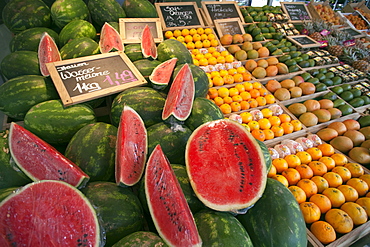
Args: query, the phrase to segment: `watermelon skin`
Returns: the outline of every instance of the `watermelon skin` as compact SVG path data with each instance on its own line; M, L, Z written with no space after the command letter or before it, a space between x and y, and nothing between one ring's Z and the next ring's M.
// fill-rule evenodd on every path
M172 58L175 57L178 59L178 64L186 64L184 63L192 64L193 60L191 55L189 51L180 41L173 39L166 39L158 45L157 49L158 55L157 59L161 62L163 62Z
M149 87L134 87L125 90L115 97L112 103L111 116L111 121L113 125L118 127L119 122L124 106L127 105L134 109L140 116L144 122L145 126L148 127L157 123L162 122L161 115L165 100L157 91Z
M206 97L208 93L209 87L209 80L207 75L205 71L198 66L197 66L193 64L189 64L193 77L195 86L195 97ZM184 65L185 64L181 64L177 66L176 66L175 70L174 70L172 78L174 79L177 74L179 71Z
M97 33L95 27L89 22L85 20L79 20L74 20L65 25L59 34L59 39L60 47L62 47L71 40L77 38L83 37L87 37L94 40L97 36Z
M141 49L141 45L139 44L129 44L125 46L124 52L132 62L134 62L138 60L144 59Z
M158 18L158 14L154 5L150 1L144 0L130 0L126 1L126 0L122 3L122 6L125 11L127 18Z
M26 75L41 75L39 62L38 59L38 53L33 51L17 51L9 54L4 57L0 65L1 72L7 79L11 79L19 76Z
M177 62L177 58L173 58L164 62L159 65L154 69L149 77L149 79L153 88L157 90L164 90L169 85L171 78L171 76L175 67Z
M117 128L113 125L101 122L96 122L98 123L89 124L79 129L69 142L65 151L65 156L78 166L90 177L90 181L108 181L112 179L114 174L115 146L117 135Z
M226 212L222 212L214 211L209 209L205 209L193 215L204 246L229 246L252 247L254 246L250 238L248 233L242 224L231 214Z
M9 30L14 33L18 33L24 30L35 27L51 27L51 17L50 8L41 0L13 0L8 2L4 8L2 12L2 16L4 23Z
M60 53L62 60L70 59L75 58L99 54L100 52L98 43L92 39L88 37L79 37L74 39L73 39L67 43L60 49Z
M144 224L144 217L142 207L138 198L129 188L119 187L113 182L91 182L86 187L81 190L94 206L96 209L97 213L101 218L102 222L102 226L106 234L106 246L111 246L122 238L135 232L143 230Z
M0 203L7 197L13 193L15 193L16 190L20 188L18 187L7 187L5 188L0 188Z
M80 19L81 20L87 20L89 16L89 11L87 7L87 6L83 0L56 0L52 5L50 9L52 19L55 25L61 29L70 22L74 20Z
M113 247L157 247L161 246L162 247L166 247L168 246L156 233L147 231L137 231L123 238L112 246Z
M23 76L19 76L11 79L1 85L0 86L0 110L7 115L12 118L18 120L23 120L28 110L33 106L44 101L60 98L58 94L51 79L38 75L25 75Z
M267 171L269 171L271 168L272 164L272 160L271 155L269 151L267 145L266 147L265 143L256 139L256 140L260 147L263 153L265 161L265 163Z
M201 125L207 122L224 118L224 116L222 112L218 106L212 101L206 98L200 97L198 97L194 99L194 100L192 108L191 113L187 119L186 118L185 125L187 126L192 130L194 130Z
M67 144L78 130L87 125L96 122L95 112L89 107L83 104L76 104L65 108L60 100L48 100L35 105L26 113L24 120L24 127L50 144Z
M35 28L30 28L23 31L15 35L10 42L10 46L11 52L20 51L25 51L23 50L37 52L40 40L44 32L47 32L54 40L58 45L59 43L59 34L53 30L49 28L43 27L33 27Z
M25 185L28 183L32 182L21 170L17 169L15 164L11 160L11 156L8 143L9 130L0 131L0 189L3 189L11 187L17 187Z
M126 17L126 13L125 12L119 3L115 0L89 0L87 5L90 12L93 23L96 23L97 27L97 29L99 29L103 26L105 22L112 22L110 21L117 22L120 18L124 18Z
M10 196L0 203L0 246L56 246L76 246L80 243L84 243L88 246L101 246L102 242L100 238L101 233L97 217L93 207L84 195L80 191L66 183L61 181L54 181L47 180L28 184ZM8 215L12 215L11 219Z
M189 128L184 125L173 125L161 122L147 128L148 138L148 154L150 154L158 144L161 146L163 151L171 163L176 164L185 164L185 150L186 144L192 132Z
M306 226L298 204L293 195L283 184L278 181L268 178L264 194L256 203L253 207L248 210L246 214L237 216L238 220L241 222L248 232L255 246L267 247L274 246L284 247L297 246L307 246L307 239Z
M168 160L162 150L160 145L157 145L149 157L145 173L145 191L150 213L152 217L155 226L160 236L168 245L181 247L202 246L202 241L199 235L193 216L177 179L172 169Z
M133 62L133 63L135 66L148 82L150 82L149 77L152 73L155 68L161 64L161 62L157 60L153 60L147 59L144 58Z

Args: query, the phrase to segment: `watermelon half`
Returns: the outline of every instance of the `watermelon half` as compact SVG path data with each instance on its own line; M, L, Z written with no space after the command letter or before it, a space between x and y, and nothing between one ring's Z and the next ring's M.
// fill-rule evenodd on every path
M120 118L120 122L118 128L116 151L115 176L117 185L133 186L135 184L140 180L144 171L148 147L147 137L147 133L144 122L138 113L130 107L125 105Z
M45 180L31 183L13 193L0 203L0 246L4 247L11 246L101 246L101 233L97 217L94 209L88 200L79 190L64 182L60 181Z
M12 157L19 168L33 181L46 180L56 180L63 181L76 187L84 187L90 177L85 173L76 165L58 151L52 146L43 140L21 126L13 122L12 122L10 127L9 136L9 147Z
M149 78L153 85L153 88L161 90L166 88L168 85L171 79L171 77L177 62L177 58L175 57L174 57L156 66L149 77Z
M40 40L38 50L38 57L40 68L41 74L44 76L49 76L50 74L46 66L46 64L52 62L61 61L61 56L58 48L56 43L52 37L46 32L44 32Z
M259 145L250 133L240 124L232 120L223 119L206 122L194 130L187 143L185 157L187 170L192 188L200 200L207 206L212 209L219 211L228 211L236 213L243 213L245 209L253 205L262 195L266 185L267 171L264 158L263 153Z
M143 30L142 32L141 39L141 47L143 55L146 58L151 57L154 59L156 59L158 55L157 50L156 44L155 43L154 38L148 25L146 25Z
M120 35L116 29L108 23L106 21L101 30L100 38L99 42L99 46L101 53L108 53L114 49L118 50L119 51L124 51L124 47Z
M194 219L178 181L173 171L167 158L158 144L149 157L145 173L145 191L150 213L152 217L155 226L159 234L166 243L170 246L184 247L201 246L202 242L195 223Z

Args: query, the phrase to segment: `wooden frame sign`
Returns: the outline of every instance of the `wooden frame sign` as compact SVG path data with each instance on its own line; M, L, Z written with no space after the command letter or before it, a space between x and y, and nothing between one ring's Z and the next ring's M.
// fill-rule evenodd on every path
M322 46L322 44L318 42L306 35L298 35L296 36L287 36L286 38L294 44L302 48L311 48L318 47Z
M340 28L339 30L349 34L350 35L354 38L360 38L366 36L363 32L357 30L350 27L346 27L344 28Z
M305 2L281 2L281 5L284 11L289 17L290 21L294 23L299 23L307 21L312 21L312 17L307 7Z
M88 101L97 98L117 93L127 88L143 85L148 83L126 55L122 52L110 52L112 53L101 54L60 61L46 64L54 84L62 101L64 106L66 106Z
M123 43L141 43L141 38L142 30L146 27L144 26L148 25L150 29L155 42L159 43L163 41L163 34L161 26L160 19L158 18L120 18L119 21L120 33Z
M226 34L234 35L235 34L245 34L245 31L241 22L239 18L232 18L228 19L218 19L214 21L217 32L219 36L220 37L221 37Z
M203 1L201 2L202 6L203 11L204 10L206 18L208 23L214 23L215 20L220 19L239 18L242 24L244 24L244 19L239 7L236 2L232 1L221 2L217 1Z
M204 26L204 23L198 8L196 2L168 2L164 3L155 3L156 8L162 24L162 27L164 30L175 29L179 27L194 28L198 28Z

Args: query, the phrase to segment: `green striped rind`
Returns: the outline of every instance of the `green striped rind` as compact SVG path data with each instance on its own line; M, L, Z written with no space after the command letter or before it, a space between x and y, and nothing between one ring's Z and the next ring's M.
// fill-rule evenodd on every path
M150 1L144 0L125 0L122 5L123 9L124 9L127 16L127 18L158 18L158 15L155 7Z
M87 20L89 16L89 11L87 7L87 6L83 0L56 0L52 5L50 9L51 11L51 16L53 21L57 27L62 28L66 25L73 20L81 19L82 20Z
M58 99L59 97L53 83L50 78L46 78L42 76L36 75L25 75L23 76L15 77L0 85L0 111L1 111L10 117L17 120L23 120L28 110L33 106L44 101L54 99Z
M279 181L268 178L265 190L263 196L257 201L253 207L248 210L246 214L238 216L239 221L243 224L252 240L252 241L255 246L268 247L274 246L285 247L283 246L289 247L293 246L298 247L302 246L307 246L307 239L306 226L298 204L291 192L281 183Z
M209 80L207 75L205 71L201 68L200 67L193 64L189 64L193 77L195 86L195 97L206 97L208 93L209 87ZM172 76L173 80L175 78L178 72L183 66L183 64L179 64L181 65L176 66Z
M71 40L77 38L83 37L87 37L93 39L95 39L97 34L96 31L95 27L89 22L85 20L73 20L64 26L62 30L60 31L59 36L59 42L61 47L63 46Z
M268 149L268 148L263 142L256 139L256 140L260 147L263 153L263 155L264 157L267 170L267 172L269 171L272 165L272 160L271 155Z
M87 186L81 190L96 208L97 213L101 218L103 227L106 233L106 246L110 246L118 241L122 238L132 233L143 230L144 218L142 207L138 198L128 187L118 187L114 182L92 182L87 184Z
M113 125L101 122L90 124L83 127L73 136L68 145L65 152L65 156L77 165L90 177L90 181L107 181L113 178L115 161L115 150L117 135L117 127L113 126Z
M132 62L139 71L145 78L148 82L150 82L149 77L153 71L157 66L161 64L161 62L157 60L143 59L142 59Z
M189 128L184 125L176 124L172 125L162 122L161 122L147 128L148 142L148 154L150 155L158 143L160 145L164 153L167 157L171 163L178 164L185 164L185 152L186 144L192 132Z
M49 27L51 24L51 16L49 7L41 0L12 0L3 8L2 16L4 23L11 32L16 33L20 32L29 28L36 27Z
M138 60L144 59L141 49L141 44L129 44L125 46L125 48L124 53L128 56L131 61L134 62Z
M4 188L0 189L0 203L7 197L17 190L20 187L6 187L8 188Z
M10 48L12 52L24 50L37 52L40 40L43 33L46 32L53 38L57 45L59 42L59 35L53 30L49 28L43 27L33 27L35 28L30 28L19 33L13 37L10 43Z
M125 18L126 14L124 10L119 3L115 0L89 0L87 5L91 15L91 17L93 21L99 28L103 26L105 22L112 22L110 21L116 22L121 18Z
M214 211L209 209L205 209L195 214L194 217L199 233L203 242L203 246L232 246L249 247L258 246L257 244L253 245L248 233L241 223L233 215L229 214L231 213Z
M118 126L120 118L124 105L127 105L134 109L140 116L143 120L146 127L148 127L157 123L162 122L161 114L164 106L165 100L157 91L151 88L147 87L134 87L125 90L115 97L112 103L111 116L111 121L113 125Z
M9 131L5 130L0 132L0 189L12 187L17 186L22 186L32 181L20 170L19 170L11 159L11 156L8 143L8 139Z
M192 130L194 130L201 125L206 122L219 119L223 119L224 117L223 113L217 105L209 99L201 97L198 97L194 99L194 100L191 113L190 115L185 122L186 125Z
M160 43L157 48L158 55L157 59L161 62L167 61L168 60L174 57L178 57L178 61L177 64L186 64L184 63L192 64L193 59L189 51L184 44L183 45L180 41L173 39L166 39L166 40Z
M96 122L96 118L93 110L85 104L76 104L65 108L60 100L49 100L35 105L28 111L24 119L24 127L31 132L45 141L51 144L61 144L68 143L76 132L83 127L89 124Z
M60 49L60 53L62 60L75 58L93 55L97 54L100 52L98 43L92 39L87 37L81 37L73 39L67 43Z
M126 236L112 246L113 247L166 247L168 246L156 233L147 231L138 231Z
M18 76L25 75L41 75L39 63L38 58L38 53L34 51L17 51L11 53L4 57L1 63L0 68L4 76L8 79L14 78Z

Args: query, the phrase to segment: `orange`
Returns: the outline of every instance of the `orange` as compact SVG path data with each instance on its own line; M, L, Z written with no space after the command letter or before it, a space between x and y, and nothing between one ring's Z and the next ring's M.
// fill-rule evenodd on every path
M247 101L250 105L250 108L254 108L258 107L258 102L254 99L250 99Z
M261 141L265 141L265 135L263 131L259 129L255 129L251 131L252 136L258 140Z
M306 223L309 224L319 220L321 216L320 208L314 203L312 202L302 202L299 206L303 215L303 217Z
M332 207L336 207L337 208L341 206L345 201L345 198L343 194L339 189L335 188L327 188L321 193L326 196L330 199L330 200L332 204Z
M346 184L351 186L356 189L360 197L365 196L369 189L369 187L365 181L359 178L352 178L348 180Z
M222 104L220 107L221 110L223 114L230 114L232 111L231 106L228 104Z
M291 154L286 156L283 158L287 161L289 168L294 168L302 164L301 163L301 162L298 156L294 154Z
M260 96L264 96L263 97L267 95L268 94L268 90L264 88L260 88L259 90L260 94Z
M330 157L334 159L336 166L342 166L347 163L348 163L348 160L346 156L342 154L338 153L334 153L334 154L330 156Z
M295 154L300 158L302 164L307 164L312 161L311 155L308 153L304 151L300 151Z
M214 86L220 86L224 85L224 80L221 76L217 76L212 78L212 82ZM207 63L208 63L208 62L206 59Z
M244 110L248 110L250 108L250 104L246 101L241 100L243 101L240 102L242 112Z
M267 103L265 98L261 96L260 96L256 98L257 103L258 101L258 106L265 106Z
M220 106L225 103L224 102L223 98L219 97L214 98L213 100L217 106Z
M211 42L211 46L213 47L217 47L218 45L218 40L216 39L212 39Z
M315 176L321 176L325 174L326 172L327 174L327 168L325 164L319 161L313 161L309 163L308 166L312 169L314 177Z
M301 177L299 173L296 169L292 168L288 168L281 172L281 174L288 180L289 185L293 185L297 184Z
M271 104L275 103L275 99L274 95L270 94L269 94L265 96L267 104Z
M267 177L272 178L270 177L275 176L277 171L276 170L275 166L273 165L272 164L268 173Z
M323 175L324 178L328 181L329 185L329 187L335 188L342 184L343 182L343 180L340 175L336 173L331 171L332 172L328 172Z
M242 72L243 80L244 81L251 81L252 79L252 75L248 72L244 72L243 74Z
M271 178L276 180L282 183L285 187L289 187L289 184L287 179L282 175L277 174L271 177Z
M227 96L223 98L225 104L231 104L233 101L232 97L228 96Z
M190 33L189 29L186 29L186 28L181 31L181 32L183 36L189 35Z
M237 72L240 74L246 73L248 71L244 68L246 67L241 66L239 67L237 67Z
M259 129L259 125L257 121L252 120L252 121L249 122L248 125L251 131L255 129Z
M225 63L225 57L224 56L221 56L217 57L217 63L225 64L223 63Z
M218 90L214 88L210 88L208 92L208 96L209 95L211 99L213 99L219 96L218 94Z
M292 120L290 123L292 124L294 129L292 130L295 131L300 131L302 128L302 123L298 120Z
M263 118L259 120L258 121L260 128L260 129L265 130L266 130L270 129L271 125L271 123L267 120L269 119Z
M253 84L250 82L244 82L243 85L244 86L246 91L251 91L253 88Z
M322 157L322 153L321 150L315 147L311 147L313 148L309 148L305 151L308 152L311 156L312 160L316 161L320 159Z
M253 83L253 88L256 89L261 89L262 88L262 84L259 82L253 82L252 85Z
M227 75L228 75L228 71L224 69L221 69L219 72L220 76L223 77Z
M364 170L362 166L360 164L356 163L347 163L343 166L346 168L351 172L351 176L354 177L359 177L364 174Z
M217 59L215 57L212 57L208 58L208 64L211 65L216 65L217 63ZM226 85L226 82L225 83Z
M299 204L306 201L306 195L304 191L299 187L294 185L290 186L288 188L291 192L295 198L298 203Z
M270 129L264 129L263 131L265 135L265 140L270 140L274 138L274 132Z
M262 115L263 113L264 118L268 118L272 116L273 113L271 109L267 108L263 108L265 109L261 109Z
M237 112L241 110L241 107L239 102L232 102L230 105L232 112Z
M302 180L303 178L305 179L309 179L313 177L313 172L311 168L306 164L301 164L295 167L295 169L300 173Z
M280 114L279 117L282 123L286 122L290 122L291 120L291 118L288 114L284 113L282 114Z
M272 116L268 118L272 126L280 126L281 122L280 118L277 116Z
M333 155L335 151L332 145L331 145L327 143L323 143L317 146L317 149L318 147L321 151L323 156L329 156Z
M353 221L349 215L344 211L340 209L334 208L328 211L325 215L325 221L332 225L334 229L337 233L342 234L349 233L353 228Z
M234 88L238 89L239 93L239 94L246 91L245 90L245 89L243 85L242 84L238 84L234 86L236 87Z
M240 95L244 101L246 101L252 98L251 97L251 96L249 92L245 91L244 92L240 92Z
M280 126L275 126L277 125L273 126L272 125L271 129L274 133L275 138L276 137L280 137L284 135L284 129Z
M349 185L343 184L337 187L343 194L346 202L355 202L359 197L357 190L351 186Z
M359 178L365 181L369 186L370 189L370 174L364 174L359 177Z
M166 39L173 37L174 35L172 31L166 31L165 34L165 38L168 38Z
M315 237L323 244L326 245L336 240L336 234L335 230L328 222L324 221L316 221L310 226L310 230Z
M343 181L343 183L346 183L351 177L351 173L346 167L342 166L338 166L334 167L331 171L336 173L340 175Z
M200 26L197 30L197 33L200 35L204 33L204 29L201 27Z
M213 71L210 73L210 77L213 78L217 76L220 76L220 73L217 71ZM208 52L206 55L209 54Z
M366 197L361 197L363 198L358 198L360 199L356 200L356 203L362 206L365 210L369 218L370 216L370 198Z
M205 28L204 31L204 33L208 35L213 33L213 30L210 28Z
M258 89L253 89L249 91L251 95L251 97L255 99L260 96L260 93Z
M329 184L326 179L320 176L314 176L310 179L317 185L318 189L318 193L322 193L326 188L329 188Z
M330 199L326 196L321 194L315 194L310 197L309 201L314 203L319 207L322 214L326 213L327 211L331 209L332 206L331 203Z
M234 87L230 88L229 89L229 96L232 97L235 95L239 95L239 93L238 89L237 89Z
M233 97L232 95L232 99L234 102L238 102L239 103L243 100L241 96L239 95L234 95Z
M284 134L291 134L294 130L294 129L293 125L289 122L283 122L281 125L281 126L284 130Z
M221 63L226 63L224 62L228 63L232 63L234 60L234 56L230 54L226 55L227 56L222 56L222 52L221 55L223 62L222 60Z
M319 161L324 163L326 166L328 171L332 170L335 166L335 162L331 157L323 156L325 157L321 157L319 160Z
M181 36L182 33L181 30L174 30L173 35L174 37L178 37Z
M302 179L297 182L297 186L301 188L305 191L307 199L308 197L309 199L312 195L317 194L318 190L317 186L312 180L303 178L305 179Z
M251 113L249 112L242 112L240 115L242 119L243 124L244 123L248 123L253 120L253 117Z
M223 98L229 96L229 90L227 88L223 87L222 87L217 90L218 94L219 97Z
M234 68L230 68L232 69L228 69L228 71L229 75L233 75L237 74L237 70Z
M358 204L354 202L347 202L343 204L340 209L344 211L350 216L353 221L354 225L358 226L367 222L368 218L367 214L364 208Z
M234 79L234 82L237 83L243 82L243 78L242 74L236 73L238 74L233 75Z
M289 168L288 165L287 161L285 159L281 158L277 158L272 161L272 163L275 167L277 171L277 173L281 174L283 171Z

